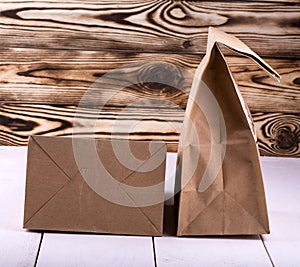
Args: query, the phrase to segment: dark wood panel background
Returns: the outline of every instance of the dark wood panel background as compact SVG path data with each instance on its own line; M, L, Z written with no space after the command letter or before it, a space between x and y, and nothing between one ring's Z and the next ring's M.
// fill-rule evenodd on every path
M2 0L1 5L1 31L0 36L2 46L11 47L38 47L54 49L102 50L123 50L141 52L147 51L152 52L192 52L205 53L208 26L215 26L234 34L263 56L279 57L283 55L287 57L296 57L300 51L298 30L299 24L299 1L180 1L158 0L136 1L64 1L33 1L21 0L16 2L12 1Z
M281 74L281 83L276 82L249 59L237 56L225 49L226 58L235 78L252 113L258 135L259 147L262 155L300 157L300 20L300 1L169 1L165 0L143 1L108 1L70 0L62 2L55 0L24 1L2 0L0 4L0 145L26 145L29 135L38 134L68 136L72 134L75 110L82 96L95 81L109 71L133 63L143 62L143 66L137 72L142 76L150 76L159 71L169 79L173 79L182 67L194 73L205 52L208 26L214 26L234 34L246 43ZM112 99L100 118L100 123L96 128L96 136L108 136L112 126L118 115L131 101L151 95L174 103L174 107L166 104L154 107L145 100L138 106L127 108L124 114L122 124L143 121L131 134L129 138L140 139L162 139L168 142L169 150L176 151L178 139L178 128L180 128L191 82L191 79L177 80L177 88L184 88L184 93L166 86L138 84L127 88L116 98ZM91 101L96 100L101 101L103 94L112 90L109 85L95 92ZM93 110L87 110L85 115L89 119L94 119L96 115ZM79 135L88 136L88 131L83 126ZM170 68L168 63L174 63L179 69ZM119 131L118 136L125 136L125 132ZM128 67L128 73L136 71Z

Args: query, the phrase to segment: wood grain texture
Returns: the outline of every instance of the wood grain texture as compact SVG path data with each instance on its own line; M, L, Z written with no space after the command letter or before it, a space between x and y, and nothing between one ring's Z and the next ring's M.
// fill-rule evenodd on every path
M0 47L15 47L86 50L118 50L140 52L177 52L204 53L206 48L206 42L208 26L214 26L234 34L249 45L253 50L263 56L280 57L298 57L300 50L299 20L300 6L298 1L173 1L163 0L131 1L66 1L62 2L57 0L49 1L3 0L0 7Z
M0 102L12 102L50 104L77 105L85 92L100 77L112 70L122 67L126 72L127 80L136 75L143 79L151 76L158 80L157 73L161 74L163 81L172 81L175 87L150 84L140 84L125 90L123 96L111 101L111 106L124 106L135 99L149 96L158 97L165 100L169 100L184 109L186 104L194 72L201 60L201 55L149 53L126 53L122 52L116 53L97 51L69 51L34 49L0 49ZM275 112L279 111L300 113L300 60L282 59L267 59L268 63L278 71L282 78L280 83L270 77L253 62L246 57L228 56L226 58L236 81L251 111ZM112 92L112 85L108 84L95 90L91 100L102 99L104 93L108 94ZM191 73L183 82L181 78L181 67ZM141 63L143 65L135 69L131 64ZM176 88L181 90L185 93L179 92Z
M136 72L141 78L154 77L158 73L163 73L163 80L168 80L176 81L174 87L170 87L151 83L144 83L125 88L114 98L110 100L105 111L100 117L101 124L96 127L97 137L109 137L115 120L122 110L122 128L117 133L117 137L125 137L127 132L126 125L132 125L139 120L139 124L130 135L130 138L146 140L151 139L163 139L168 143L170 151L177 151L178 136L194 72L203 55L180 54L126 53L122 52L114 53L99 51L63 51L59 50L10 48L1 50L0 72L1 134L1 143L7 145L26 145L28 136L34 134L69 136L72 134L75 109L85 92L96 80L115 68L123 67L126 71L126 77L128 81ZM282 59L272 59L266 60L283 76L280 84L272 79L251 60L241 57L227 56L228 63L247 103L253 113L259 136L260 150L262 155L299 156L300 70L299 72L300 60ZM99 104L104 104L105 94L112 92L112 86L109 82L102 87L93 89L94 93L86 100L88 105L95 101ZM175 78L180 76L180 67L190 71L191 75L184 80ZM97 113L93 110L84 115L89 119L96 118ZM160 99L159 105L148 100L148 96ZM80 130L82 136L92 136L84 128ZM138 63L143 63L142 67L137 68L127 65ZM127 107L130 103L140 100L132 107ZM277 111L284 110L283 114Z
M118 1L68 0L62 2L55 0L28 1L24 0L2 0L0 7L0 144L26 144L29 134L65 135L70 136L72 129L74 110L85 93L97 80L111 70L125 66L128 81L137 73L140 81L152 77L172 82L172 86L165 86L158 83L144 82L128 86L106 104L106 111L100 116L103 123L101 130L97 130L97 136L107 136L118 114L130 103L135 104L122 113L122 124L118 134L124 137L127 125L141 120L144 122L136 127L130 137L138 139L161 138L167 141L172 151L176 150L178 135L193 76L181 79L181 67L193 74L205 52L208 26L213 26L234 34L267 60L269 64L281 74L282 80L280 84L269 77L252 62L248 59L235 56L225 50L230 68L253 115L260 138L260 149L262 154L268 155L299 156L300 74L300 30L299 23L300 5L298 0L286 1L279 0L267 1L184 1L150 0L141 2L134 0L122 0ZM99 104L113 91L112 82L108 80L84 101L86 105ZM142 67L127 66L129 65L144 62ZM160 101L154 103L149 97L156 97ZM96 117L95 112L91 112L88 117ZM82 134L90 135L83 128Z
M78 126L77 136L93 137L93 132L95 129L95 138L109 138L113 129L114 131L114 137L127 138L127 125L134 125L137 123L136 127L131 130L129 138L139 140L164 140L168 145L168 151L176 151L181 124L183 119L184 111L179 109L166 109L137 108L127 109L122 117L118 117L120 110L119 108L111 108L103 111L98 117L98 113L93 110L87 110L80 114L81 118L85 118L83 125ZM36 134L40 134L52 136L72 136L73 132L74 115L76 111L76 106L15 104L1 104L0 109L0 119L3 123L0 129L0 145L26 145L29 135ZM274 156L300 157L300 113L271 113L253 112L252 114L258 136L259 147L261 155ZM114 125L117 118L121 126L115 132ZM98 118L95 128L91 128L97 118Z

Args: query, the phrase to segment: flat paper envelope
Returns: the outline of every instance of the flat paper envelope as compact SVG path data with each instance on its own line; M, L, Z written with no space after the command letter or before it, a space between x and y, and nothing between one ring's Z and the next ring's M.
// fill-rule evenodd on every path
M95 145L99 158L86 158L87 166L81 166L79 170L74 157L71 138L34 136L29 139L28 162L27 161L26 198L25 197L24 228L33 230L80 231L80 232L114 233L114 234L154 235L159 236L162 234L162 224L163 224L164 176L165 175L165 149L164 144L158 142L151 142L151 156L148 148L149 142L129 141L129 146L135 156L143 161L150 156L160 157L162 160L161 164L156 168L148 172L139 172L141 166L137 166L136 171L125 167L116 157L110 140L96 140ZM125 206L113 203L93 190L83 177L84 172L95 172L100 157L101 161L108 172L120 185L115 188L106 187L105 190L110 190L108 195L120 194L131 206ZM158 185L157 196L162 201L157 204L141 207L136 205L134 197L122 189L122 185L130 185L139 188ZM80 146L87 146L91 139L76 139ZM96 175L94 181L98 186L102 186L99 173ZM119 147L127 140L116 140L114 144ZM95 170L91 166L95 166Z
M231 49L254 60L264 69L272 75L278 78L279 76L270 66L238 39L219 30L211 28L209 30L207 52L196 72L187 106L185 118L179 144L179 160L180 166L177 178L177 186L184 186L179 196L178 235L212 235L235 234L252 234L269 233L269 228L265 197L255 133L251 116L221 52L218 43L224 44ZM217 106L213 100L216 100Z

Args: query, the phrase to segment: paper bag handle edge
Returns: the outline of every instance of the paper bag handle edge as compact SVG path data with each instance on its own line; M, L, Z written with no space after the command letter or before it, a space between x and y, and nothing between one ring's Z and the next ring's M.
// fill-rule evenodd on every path
M245 44L237 38L234 36L226 33L220 30L213 27L209 27L208 35L207 50L207 54L210 54L210 52L215 43L221 43L223 44L233 51L248 57L252 59L254 61L263 69L270 75L279 81L280 81L280 75L268 64Z

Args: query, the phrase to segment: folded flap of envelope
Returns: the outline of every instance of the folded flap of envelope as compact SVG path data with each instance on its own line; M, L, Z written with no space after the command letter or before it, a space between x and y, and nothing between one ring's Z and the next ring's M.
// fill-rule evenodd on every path
M83 172L89 171L93 172L96 169L78 169L74 155L71 138L60 138L40 136L33 136L29 142L27 178L24 223L24 227L30 229L38 229L103 232L108 233L141 234L161 235L162 231L164 179L164 160L158 168L149 173L130 170L119 163L114 159L113 152L108 145L109 140L98 140L96 143L97 149L105 155L101 158L121 185L116 188L115 193L121 194L134 204L131 208L113 203L99 195L88 185L83 177ZM137 186L162 183L161 190L157 193L161 194L162 203L146 207L139 207L135 205L134 200L122 187L123 182ZM150 142L132 142L134 149L143 149ZM164 154L161 146L157 144L155 153ZM86 138L79 141L85 143Z

